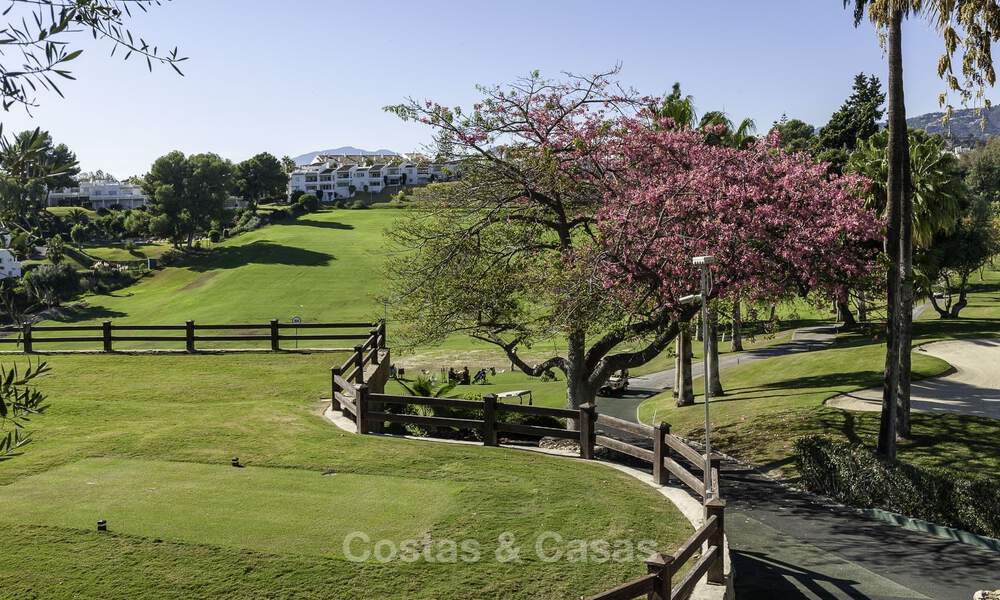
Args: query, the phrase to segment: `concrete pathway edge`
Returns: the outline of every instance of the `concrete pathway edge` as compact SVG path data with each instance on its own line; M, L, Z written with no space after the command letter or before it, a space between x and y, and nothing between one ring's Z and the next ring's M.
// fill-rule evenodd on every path
M501 445L502 448L534 452L583 462L599 464L626 474L654 488L664 497L674 504L690 523L693 530L697 530L704 522L704 511L702 505L683 489L673 486L659 486L653 480L652 475L631 467L599 459L591 460L584 460L573 454L562 451L532 447L508 445ZM724 550L723 555L726 585L708 585L704 576L697 585L691 597L692 600L731 600L735 599L734 580L728 535L724 539ZM335 411L327 405L323 413L323 417L345 432L356 433L357 429L355 422L340 411ZM479 442L460 440L450 440L426 437L374 434L383 437L390 437L425 442L481 446Z

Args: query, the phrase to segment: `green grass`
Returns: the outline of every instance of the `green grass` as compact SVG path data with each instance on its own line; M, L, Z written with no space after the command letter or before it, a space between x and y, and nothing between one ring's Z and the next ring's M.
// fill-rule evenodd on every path
M82 250L95 259L108 261L121 262L144 260L148 258L159 258L172 247L167 243L159 243L137 244L130 250L126 248L124 243L113 243L104 245L85 245Z
M97 218L97 212L93 210L80 207L66 206L60 207L48 207L47 210L54 215L61 217L64 217L76 211L80 211L93 221Z
M641 556L629 563L545 563L533 557L533 541L539 533L552 530L567 538L655 540L661 549L673 548L690 533L690 525L657 492L617 472L596 465L513 450L361 436L340 431L319 415L328 386L329 366L343 357L327 354L189 355L63 355L47 357L54 370L39 383L52 400L51 411L31 423L36 437L22 456L0 463L0 546L26 550L10 552L0 564L0 595L53 598L96 597L118 598L265 597L327 598L370 597L463 598L471 597L562 598L595 592L644 572ZM454 564L351 562L341 559L342 533L356 529L402 541L396 536L479 541L484 558L481 562ZM529 554L523 564L498 563L493 556L499 535L511 531ZM99 535L93 531L97 518L108 518L111 532ZM239 456L246 469L227 466L232 456Z
M820 433L870 444L877 438L878 415L850 413L824 406L824 402L834 396L881 384L885 345L870 337L858 334L840 336L834 348L758 361L724 370L721 375L727 394L712 402L712 426L720 447L753 464L794 473L789 468L794 440L804 435ZM937 413L932 415L914 412L912 416L914 440L900 445L900 458L911 462L947 468L978 468L988 473L1000 473L1000 420ZM1000 334L1000 271L985 271L983 279L975 282L968 306L959 320L921 319L915 324L915 345L946 339L989 337ZM677 408L669 392L651 398L640 406L639 416L643 422L669 421L676 432L693 437L703 436L703 402L691 407ZM914 379L941 375L950 368L946 362L915 351L912 366ZM701 390L700 380L694 387Z
M519 372L509 372L499 373L495 376L487 376L487 384L462 385L456 386L448 396L467 398L474 398L489 394L496 394L509 391L528 390L532 392L532 398L534 405L561 408L566 406L566 388L565 379L561 373L556 373L556 380L544 382ZM396 381L390 381L386 389L388 393L404 394L407 390ZM407 370L406 377L407 381L414 379L417 375ZM440 373L435 373L439 381L443 381L445 376Z
M374 537L401 540L421 537L434 523L451 517L461 485L449 481L341 473L325 475L315 471L283 468L237 468L233 466L118 458L93 458L76 461L14 482L5 491L9 496L2 519L16 518L16 523L79 529L91 529L98 517L111 522L114 531L136 536L159 537L166 535L176 540L276 553L342 557L342 546L334 543L354 531L363 531ZM349 519L317 519L317 513L330 514L345 506L364 507Z

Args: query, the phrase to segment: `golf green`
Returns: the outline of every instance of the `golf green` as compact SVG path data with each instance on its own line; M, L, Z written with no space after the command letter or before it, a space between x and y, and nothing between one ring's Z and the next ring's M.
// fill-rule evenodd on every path
M251 467L133 459L93 458L70 463L0 487L1 520L77 529L94 529L98 519L106 519L110 531L152 538L248 549L265 552L340 557L345 537L356 530L374 539L404 540L423 537L456 506L455 497L463 485L448 481L277 468Z

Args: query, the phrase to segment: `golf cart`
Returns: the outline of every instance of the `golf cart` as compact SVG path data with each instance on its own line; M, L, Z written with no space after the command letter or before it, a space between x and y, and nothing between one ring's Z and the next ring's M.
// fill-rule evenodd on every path
M598 395L606 397L618 397L624 395L628 388L629 382L628 370L620 370L610 376L603 386L599 390Z

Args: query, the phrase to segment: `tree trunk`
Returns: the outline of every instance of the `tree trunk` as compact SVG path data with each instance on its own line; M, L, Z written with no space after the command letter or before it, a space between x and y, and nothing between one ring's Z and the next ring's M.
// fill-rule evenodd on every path
M585 372L586 334L581 331L575 331L570 333L567 339L567 354L566 367L567 389L567 407L571 409L578 409L582 404L593 402L596 397L596 392L588 383L589 373Z
M708 322L708 348L709 352L708 363L708 374L710 391L712 396L721 396L725 394L719 375L718 331L718 319L717 312L714 308L710 308Z
M858 290L858 298L856 303L858 316L858 321L863 323L868 321L866 299L866 295L864 290Z
M901 39L902 11L894 7L890 20L888 40L889 75L888 80L888 152L887 205L888 219L885 249L889 260L886 279L887 289L887 346L883 387L883 398L877 451L883 458L896 459L896 420L898 392L900 379L898 338L900 255L900 211L902 207L904 162L908 161L906 124L903 92Z
M959 318L959 312L967 306L967 288L969 273L964 273L961 275L960 282L959 297L958 302L951 307L949 313L951 318Z
M675 387L676 406L688 406L694 404L693 382L692 375L692 348L691 323L682 323L681 331L677 338L677 362L678 366L676 371L677 383Z
M741 302L738 296L733 305L732 328L732 343L731 347L733 352L738 352L744 350L742 342L742 325Z
M851 310L846 296L843 298L838 300L836 303L837 314L838 320L843 322L846 327L854 327L857 323Z
M900 213L900 297L898 317L899 327L898 343L899 347L899 378L897 424L897 437L907 440L911 439L911 359L913 328L913 309L915 293L915 286L913 264L913 195L908 130L904 129L905 133L898 142L902 147L903 160L901 208ZM899 107L905 128L906 109L901 86ZM902 80L902 64L900 64L900 80Z

